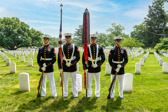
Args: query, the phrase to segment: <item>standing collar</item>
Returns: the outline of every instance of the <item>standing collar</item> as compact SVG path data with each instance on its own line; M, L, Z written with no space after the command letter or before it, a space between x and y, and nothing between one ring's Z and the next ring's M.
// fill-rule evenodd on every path
M67 46L70 46L72 44L70 43L66 43Z
M48 47L50 45L48 44L49 45L44 45L44 47Z
M96 46L96 43L92 44L90 45L92 46Z
M114 46L117 48L121 48L121 46L117 47L119 46Z

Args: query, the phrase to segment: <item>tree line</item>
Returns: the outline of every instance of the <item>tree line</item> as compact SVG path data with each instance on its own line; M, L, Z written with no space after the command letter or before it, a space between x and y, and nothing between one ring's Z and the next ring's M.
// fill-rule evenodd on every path
M168 0L153 0L152 5L149 6L149 9L147 17L145 17L143 22L141 24L133 26L133 30L129 35L124 33L125 28L122 25L114 23L111 24L111 28L106 29L107 33L108 34L104 33L95 32L98 36L97 43L101 45L102 45L102 47L110 46L114 46L115 44L114 38L115 36L119 36L123 38L122 46L125 47L135 47L154 48L158 50L163 49L164 49L168 50L168 28L167 24L168 20L168 15L165 10L164 6L168 1ZM43 33L32 28L27 24L19 20L19 18L15 17L9 18L5 17L1 19L0 20L0 47L2 47L8 49L16 49L24 47L38 47L42 46L43 43L42 38ZM79 24L79 27L75 30L72 42L76 44L77 45L82 47L82 36L83 26ZM51 45L55 46L56 48L58 45L58 37L52 37L51 40ZM64 39L62 43L65 43Z

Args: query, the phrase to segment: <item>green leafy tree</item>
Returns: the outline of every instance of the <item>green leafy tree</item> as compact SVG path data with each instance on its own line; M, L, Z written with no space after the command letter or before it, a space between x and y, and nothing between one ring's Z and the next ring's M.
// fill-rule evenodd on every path
M163 50L161 49L168 50L168 38L162 38L161 40L160 38L160 43L156 44L154 48L157 50Z
M53 47L58 47L58 44L59 38L53 37L50 39L50 45L55 46Z
M1 31L0 38L0 46L7 49L16 49L20 47L29 47L31 45L31 41L32 41L28 34L29 26L23 22L21 22L18 18L14 17L10 18L4 17L4 18L0 20L0 33Z
M148 18L145 18L146 35L145 38L145 46L149 47L153 47L159 42L160 38L166 37L165 36L166 22L167 20L166 13L164 9L164 5L165 1L163 0L154 0L151 6L149 6L149 11L147 17Z
M124 37L122 38L127 38L130 36L125 34L125 33L122 32L125 30L124 26L120 25L121 24L117 25L116 23L112 23L112 27L108 29L107 28L107 32L110 34L107 34L108 40L107 38L108 43L111 43L108 45L114 46L115 44L114 37L119 36Z
M43 43L42 39L43 41L42 36L43 34L39 31L36 30L32 28L32 29L29 30L29 35L31 38L31 44L32 46L36 46L39 47L43 45Z
M109 33L112 34L115 36L122 36L123 29L124 31L125 29L122 25L118 24L120 25L116 25L116 23L112 23L112 28L107 29L107 32L111 32Z
M79 28L77 28L74 34L74 38L72 39L72 43L76 44L77 46L82 47L82 37L83 29L83 25L79 25Z
M102 33L98 33L97 31L98 38L97 39L97 43L103 47L104 48L109 45L111 44L108 42L108 38L106 34Z
M144 23L143 23L139 25L136 25L133 27L133 31L131 33L131 37L134 38L138 39L140 42L145 43L145 38L144 38L146 33L145 32L145 28Z
M123 47L126 47L130 49L132 54L134 50L133 48L138 47L142 47L145 45L143 44L138 40L135 38L125 38L121 43L122 48Z
M42 33L39 31L34 30L36 29L29 29L29 25L24 23L25 22L20 21L19 18L14 17L10 18L5 17L1 19L0 20L0 47L7 49L14 50L18 48L25 47L37 46L38 47L42 45Z
M143 47L144 45L138 40L134 38L126 38L122 41L121 46L123 47L127 47L131 49L134 47Z

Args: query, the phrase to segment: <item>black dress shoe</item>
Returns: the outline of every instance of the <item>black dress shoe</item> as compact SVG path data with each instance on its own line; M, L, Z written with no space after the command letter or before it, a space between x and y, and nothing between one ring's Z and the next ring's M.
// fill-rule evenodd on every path
M58 96L53 96L54 99L58 98L56 97Z
M66 96L62 97L65 99L68 97Z

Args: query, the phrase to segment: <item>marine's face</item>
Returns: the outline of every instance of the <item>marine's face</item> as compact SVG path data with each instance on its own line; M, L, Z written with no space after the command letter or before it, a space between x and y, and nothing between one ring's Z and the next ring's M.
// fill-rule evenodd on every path
M44 45L48 45L49 43L49 39L43 39Z
M91 39L91 43L94 44L96 44L96 40L97 41L94 37L94 39Z
M116 40L115 42L117 46L120 46L121 42L121 40Z
M65 38L66 43L71 43L72 38Z

